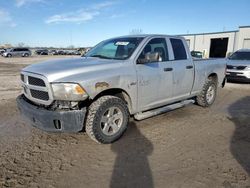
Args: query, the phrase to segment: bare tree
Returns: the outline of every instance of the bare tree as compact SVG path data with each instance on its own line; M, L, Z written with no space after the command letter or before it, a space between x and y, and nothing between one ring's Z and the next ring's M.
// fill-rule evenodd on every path
M74 49L75 48L74 45L70 45L66 48L70 49Z
M19 42L21 43L18 43L18 47L24 47L25 44L23 42Z

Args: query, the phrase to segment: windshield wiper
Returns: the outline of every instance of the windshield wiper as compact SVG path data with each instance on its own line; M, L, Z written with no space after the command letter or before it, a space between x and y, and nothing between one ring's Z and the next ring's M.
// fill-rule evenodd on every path
M113 59L111 58L106 56L100 55L93 55L89 57L96 57L106 59Z

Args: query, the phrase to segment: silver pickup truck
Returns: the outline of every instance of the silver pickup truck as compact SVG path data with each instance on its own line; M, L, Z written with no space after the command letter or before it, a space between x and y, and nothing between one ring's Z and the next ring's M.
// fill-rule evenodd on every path
M30 120L34 126L47 131L62 132L78 132L84 130L95 141L101 143L110 143L120 138L125 131L128 125L131 115L137 120L141 120L177 108L184 106L190 102L194 102L203 107L207 107L213 104L216 97L217 88L224 85L226 65L224 60L201 60L193 61L184 38L174 36L158 35L139 35L137 36L127 36L115 38L103 41L97 45L84 56L79 58L56 60L39 63L28 66L21 71L21 78L23 90L23 94L17 97L17 101L18 107L21 113Z

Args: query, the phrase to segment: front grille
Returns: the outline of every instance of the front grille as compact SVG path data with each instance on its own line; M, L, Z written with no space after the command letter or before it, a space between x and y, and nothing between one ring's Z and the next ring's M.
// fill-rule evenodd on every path
M44 87L46 86L44 81L42 79L30 76L28 76L28 83L31 85L37 86Z
M227 69L239 70L243 70L248 66L239 66L227 65Z
M37 99L42 100L48 101L49 99L49 97L48 92L42 91L31 89L30 88L30 92L32 97Z
M51 92L48 81L47 80L44 76L26 72L22 72L21 75L22 84L23 90L24 95L31 101L38 104L46 105L50 105L53 101L52 93Z

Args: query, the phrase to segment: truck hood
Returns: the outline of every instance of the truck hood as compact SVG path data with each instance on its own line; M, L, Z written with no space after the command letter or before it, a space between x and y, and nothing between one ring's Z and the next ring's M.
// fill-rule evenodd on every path
M82 57L78 58L74 58L64 59L52 60L34 64L28 66L21 70L23 71L33 73L45 76L48 80L50 82L60 81L64 78L69 77L73 75L88 73L95 71L104 71L108 69L113 69L118 67L121 66L121 61L115 60L102 59L89 57Z
M250 60L233 60L227 59L227 65L240 66L250 66Z

